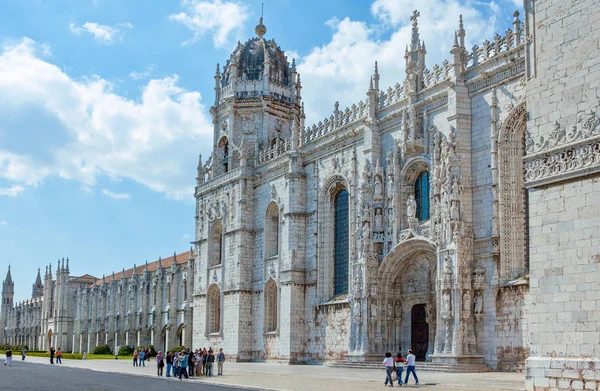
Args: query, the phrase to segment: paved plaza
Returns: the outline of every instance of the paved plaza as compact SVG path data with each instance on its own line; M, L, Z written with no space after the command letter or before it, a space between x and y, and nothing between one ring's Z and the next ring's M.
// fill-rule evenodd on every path
M232 389L228 387L263 390L317 390L321 391L336 390L362 390L382 388L385 376L383 370L337 368L326 366L285 365L277 363L226 363L224 376L195 378L182 382L164 378L157 379L155 362L151 361L146 367L132 367L131 362L123 360L64 360L62 365L50 365L47 358L29 357L23 363L19 356L11 368L0 366L0 376L5 384L25 384L24 390L50 390L48 383L62 384L61 390L108 390L130 389L138 384L144 384L143 390L164 389L165 382L170 381L168 389L179 389L179 384L193 382L203 389L201 385L208 385L210 390L217 385L227 386L222 390ZM466 391L502 391L525 390L523 374L493 372L485 373L456 373L421 371L419 375L420 384L416 386L411 378L406 389L412 389ZM141 377L151 377L158 382L140 381ZM66 376L64 371L73 371L73 369L81 369ZM106 376L95 372L110 372L112 376ZM96 387L92 381L101 382L102 386ZM25 383L21 380L24 374L28 374ZM29 380L29 374L35 374L33 378ZM4 381L14 377L15 381ZM5 357L0 355L3 363ZM136 376L123 376L127 374ZM36 370L31 370L34 365ZM67 384L64 379L69 379Z

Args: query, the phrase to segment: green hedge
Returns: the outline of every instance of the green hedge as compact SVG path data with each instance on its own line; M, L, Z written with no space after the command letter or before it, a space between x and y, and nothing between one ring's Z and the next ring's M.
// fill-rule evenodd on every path
M109 345L99 345L93 349L92 354L97 355L110 355L112 354L112 350L110 349Z
M0 345L0 350L4 351L9 349L14 352L18 351L19 353L23 348L27 348L27 345L15 345L3 344L5 345Z
M133 347L126 345L119 347L119 349L117 355L120 356L130 356L132 355L134 350Z
M174 347L168 350L172 353L177 353L182 351L186 349L185 348L184 346L178 346Z

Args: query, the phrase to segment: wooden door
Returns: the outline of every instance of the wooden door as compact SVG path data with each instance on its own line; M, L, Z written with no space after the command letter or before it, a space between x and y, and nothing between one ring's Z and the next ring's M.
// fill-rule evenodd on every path
M419 304L412 307L411 316L411 348L416 357L417 360L421 361L425 361L429 342L429 326L426 320L426 304Z

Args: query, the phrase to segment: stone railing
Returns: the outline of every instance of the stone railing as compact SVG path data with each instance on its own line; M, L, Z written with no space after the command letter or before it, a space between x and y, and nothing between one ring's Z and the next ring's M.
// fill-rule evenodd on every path
M386 91L380 91L379 96L378 104L380 109L381 109L395 103L400 101L406 97L404 89L404 85L397 82L393 89L390 85Z
M196 194L202 193L210 189L214 188L219 187L223 184L233 179L241 174L242 168L238 167L226 173L216 177L213 179L196 187Z
M256 158L256 166L260 165L277 158L291 151L292 145L291 140L282 140L266 150L259 152Z
M367 105L365 101L361 101L357 104L354 104L344 110L338 110L338 105L336 102L334 113L329 118L325 118L324 120L305 128L303 134L303 144L307 144L337 130L362 119L367 117Z
M481 63L485 62L501 54L509 51L522 45L523 43L523 29L517 27L515 30L507 29L503 36L496 34L493 41L485 40L481 46L474 45L471 52L467 56L467 69L474 67ZM520 26L520 22L516 25Z

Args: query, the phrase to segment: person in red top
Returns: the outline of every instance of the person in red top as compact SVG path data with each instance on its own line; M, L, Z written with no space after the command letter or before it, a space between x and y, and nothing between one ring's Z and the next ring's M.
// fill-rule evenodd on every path
M406 362L401 353L398 353L395 359L396 375L397 373L398 385L400 386L403 384L401 380L403 372L405 362Z

